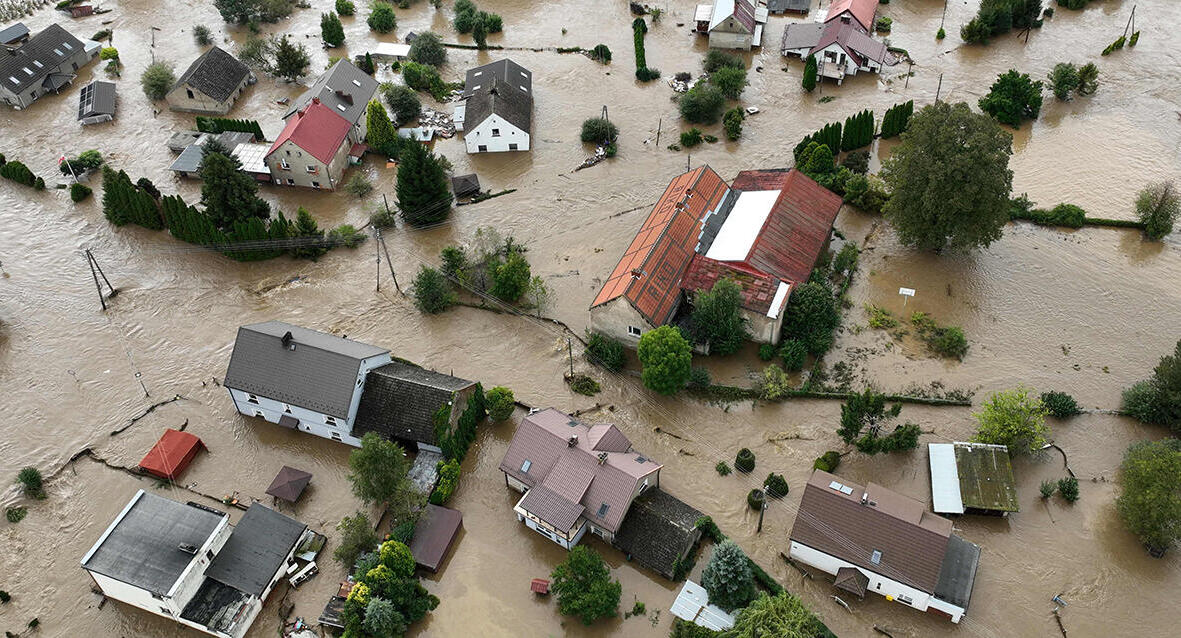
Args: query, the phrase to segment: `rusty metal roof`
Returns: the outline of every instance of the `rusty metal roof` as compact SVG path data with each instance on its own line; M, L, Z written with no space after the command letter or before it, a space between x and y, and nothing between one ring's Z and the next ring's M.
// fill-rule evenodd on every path
M826 15L826 22L833 20L847 11L867 32L873 28L874 17L880 0L832 0Z
M659 326L667 322L679 298L681 278L693 257L695 248L706 214L718 207L728 190L725 181L707 165L674 178L658 201L593 302L592 308L621 297L626 298L652 325Z
M776 295L778 282L765 273L746 267L740 263L718 261L698 254L693 259L682 281L682 287L688 291L710 291L719 279L731 279L740 286L744 308L766 315Z

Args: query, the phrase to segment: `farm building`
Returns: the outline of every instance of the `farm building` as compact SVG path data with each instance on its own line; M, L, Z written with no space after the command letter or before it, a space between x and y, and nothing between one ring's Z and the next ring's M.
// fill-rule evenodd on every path
M934 512L944 514L978 514L1004 516L1019 509L1015 482L1007 446L976 443L957 442L948 444L928 443Z

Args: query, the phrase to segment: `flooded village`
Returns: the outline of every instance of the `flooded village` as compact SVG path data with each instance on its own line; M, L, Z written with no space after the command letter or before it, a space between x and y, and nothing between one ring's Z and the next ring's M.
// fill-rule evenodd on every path
M1168 636L1181 567L1173 539L1131 528L1133 491L1170 471L1120 472L1130 445L1175 455L1178 407L1138 410L1154 387L1176 388L1181 290L1181 232L1154 238L1137 213L1147 187L1181 178L1181 56L1172 44L1181 7L1164 0L1037 1L1036 25L981 35L980 10L1023 2L716 0L639 3L588 0L382 3L397 25L363 2L239 3L279 14L274 21L222 19L233 3L120 0L61 4L0 0L0 54L23 62L0 64L0 378L0 505L0 628L16 636L409 636L715 636L737 627L797 636ZM935 249L872 194L902 199L927 107L962 104L972 113L947 115L1011 144L1001 212L990 239L956 245L950 230ZM305 49L309 62L294 82L257 62L259 43ZM930 209L985 209L983 160L949 178L967 191ZM1056 98L1056 64L1096 65L1098 85ZM747 330L738 341L696 312L734 281L727 317ZM1036 108L996 98L1010 68L1039 81ZM687 121L685 103L716 87L731 94L704 123ZM986 431L1005 410L1046 427L999 441ZM439 35L446 60L419 68L408 45L428 32ZM800 330L805 296L820 290L826 330ZM1165 519L1181 508L1174 483L1144 507ZM589 612L560 602L592 589L616 604ZM755 624L772 603L791 609L798 626ZM607 578L571 584L565 565L579 559ZM258 197L202 196L245 181ZM157 61L172 71L167 83L140 82ZM581 137L585 120L607 116L611 129ZM225 170L206 183L203 161L217 155ZM344 44L325 48L338 12ZM209 221L216 208L240 216L238 224ZM396 88L436 67L417 92ZM396 499L377 479L396 468ZM434 178L410 186L407 167ZM419 116L398 113L415 94ZM104 167L77 161L93 148Z

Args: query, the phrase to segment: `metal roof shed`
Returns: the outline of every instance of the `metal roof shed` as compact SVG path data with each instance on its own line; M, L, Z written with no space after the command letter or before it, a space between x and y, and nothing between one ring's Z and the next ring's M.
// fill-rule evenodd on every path
M169 480L174 480L186 469L198 452L205 444L195 435L170 428L166 430L159 440L141 461L139 467L150 474Z
M116 110L116 87L114 83L103 81L93 81L82 88L79 99L78 120L84 125L94 124L113 120Z
M929 443L929 461L931 476L931 485L933 501L933 510L937 513L949 513L962 514L964 510L960 489L959 479L956 465L954 448L952 444L945 444Z
M446 558L462 527L462 513L454 509L428 504L422 515L416 524L413 538L409 547L418 566L435 574Z
M670 608L671 613L677 617L714 631L726 631L734 626L735 617L714 605L710 605L708 601L708 594L702 586L687 579Z

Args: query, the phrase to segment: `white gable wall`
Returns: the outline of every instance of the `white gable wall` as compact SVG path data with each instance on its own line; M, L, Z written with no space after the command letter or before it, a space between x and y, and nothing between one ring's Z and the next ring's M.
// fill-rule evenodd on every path
M466 149L468 153L522 151L530 151L530 134L511 124L498 115L494 113L477 125L467 128L465 135Z

